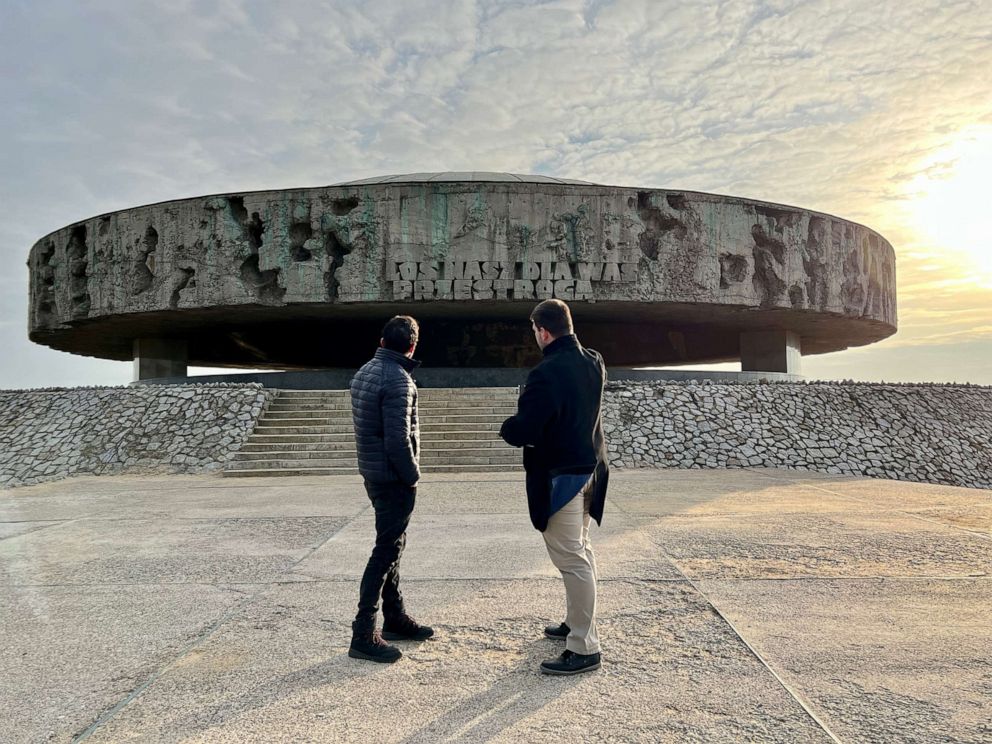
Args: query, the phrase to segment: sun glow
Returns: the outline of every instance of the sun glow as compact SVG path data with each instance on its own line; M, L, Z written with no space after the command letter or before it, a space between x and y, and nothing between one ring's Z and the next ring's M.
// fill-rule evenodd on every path
M907 185L904 193L907 223L913 226L922 244L940 253L940 257L955 265L955 275L969 277L978 285L992 288L992 127L985 126L962 131L952 144L928 156L918 167L918 172Z

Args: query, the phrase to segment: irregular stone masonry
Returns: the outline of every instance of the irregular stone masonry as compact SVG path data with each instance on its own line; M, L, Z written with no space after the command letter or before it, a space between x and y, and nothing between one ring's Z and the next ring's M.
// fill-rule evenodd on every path
M0 391L0 487L31 484L81 474L101 475L155 471L194 473L221 469L248 437L274 392L255 384L218 384L151 387L85 388L16 391Z
M809 470L842 475L854 475L992 489L992 387L920 384L829 383L825 382L725 383L668 381L648 384L610 383L604 406L604 424L614 467L722 468L755 466Z
M604 426L609 440L612 467L714 468L763 466L992 489L992 388L975 386L844 383L713 383L705 381L669 381L656 383L609 383L604 404ZM36 483L84 473L99 474L152 471L196 473L219 470L245 442L274 393L257 385L216 384L202 385L0 391L0 487Z

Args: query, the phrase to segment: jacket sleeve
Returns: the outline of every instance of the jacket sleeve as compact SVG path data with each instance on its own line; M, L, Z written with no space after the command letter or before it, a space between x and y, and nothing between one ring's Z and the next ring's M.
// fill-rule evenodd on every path
M419 467L412 443L410 411L414 400L413 381L400 377L387 380L383 387L383 399L382 406L384 447L388 462L402 482L409 486L416 484L420 476Z
M503 422L499 435L511 446L522 447L528 445L537 445L542 441L543 433L547 424L555 414L555 400L553 387L545 372L536 367L528 376L524 390L518 401L517 413Z

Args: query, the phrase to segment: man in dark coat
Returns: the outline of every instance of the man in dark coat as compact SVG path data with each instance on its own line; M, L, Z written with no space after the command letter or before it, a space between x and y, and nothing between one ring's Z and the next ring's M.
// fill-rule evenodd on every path
M388 663L397 661L402 655L401 651L383 640L425 640L433 635L433 629L418 624L405 610L399 586L399 564L406 540L406 532L415 503L416 487L420 477L417 391L411 372L420 364L412 358L418 340L419 326L411 316L397 316L386 322L375 356L357 372L351 383L352 410L359 469L375 512L376 541L361 582L359 603L349 653L350 657ZM380 596L384 618L382 633L375 628Z
M499 435L509 444L522 447L530 517L535 528L542 532L552 561L561 573L565 584L567 612L565 622L545 629L546 636L566 639L566 650L559 658L543 662L540 671L549 674L575 674L599 668L601 661L596 622L596 564L589 537L590 520L601 524L609 474L606 446L601 419L601 401L607 373L600 353L582 347L574 334L569 307L559 300L547 300L537 305L530 317L535 338L545 358L529 374L518 402L517 414L504 421Z

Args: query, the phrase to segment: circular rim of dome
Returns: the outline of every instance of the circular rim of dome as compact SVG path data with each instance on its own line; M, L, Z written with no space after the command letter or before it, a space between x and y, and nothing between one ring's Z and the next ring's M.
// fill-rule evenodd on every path
M422 172L402 174L392 174L335 183L330 185L337 187L388 184L417 183L482 182L534 183L560 185L599 186L603 184L582 180L570 179L534 174L518 174L505 172L483 171L446 171L442 172Z

